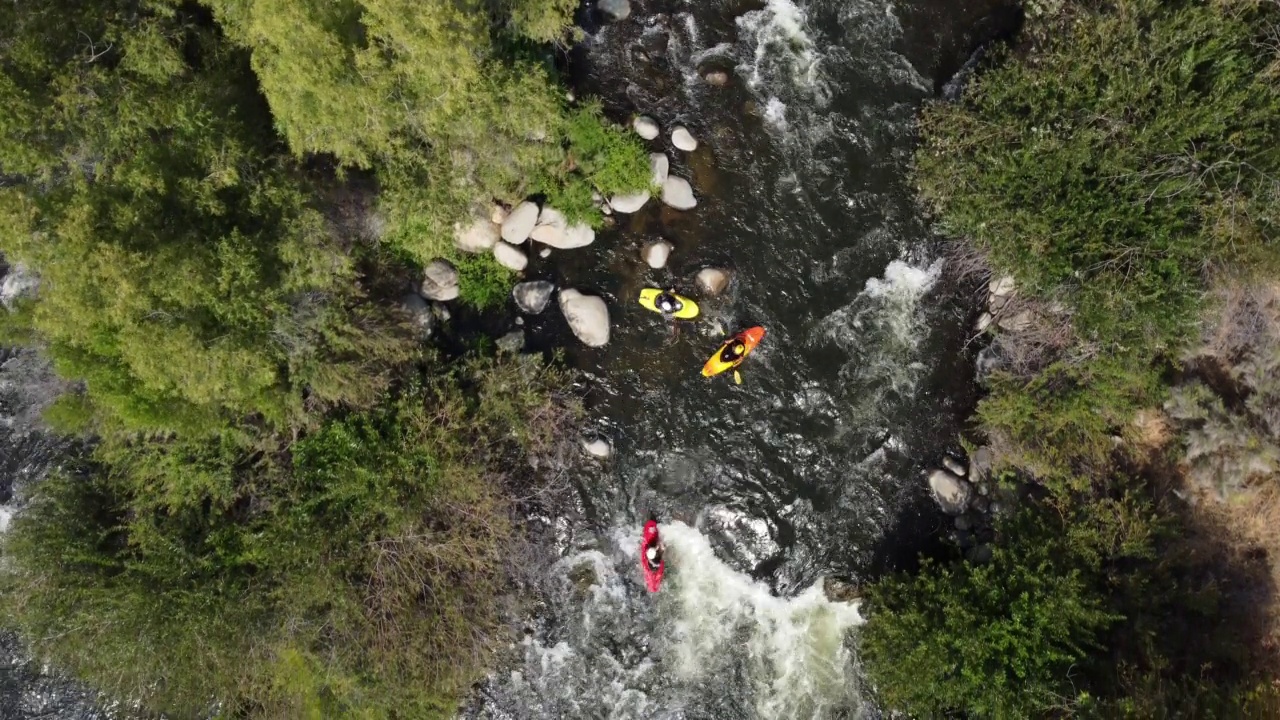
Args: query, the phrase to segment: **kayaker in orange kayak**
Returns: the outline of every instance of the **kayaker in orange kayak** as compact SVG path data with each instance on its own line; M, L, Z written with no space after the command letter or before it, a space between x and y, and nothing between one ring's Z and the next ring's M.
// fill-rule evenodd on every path
M742 384L741 376L736 369L745 359L748 354L760 343L765 334L765 329L759 325L742 331L729 337L703 367L702 371L703 377L710 377L734 368L734 377L737 384Z

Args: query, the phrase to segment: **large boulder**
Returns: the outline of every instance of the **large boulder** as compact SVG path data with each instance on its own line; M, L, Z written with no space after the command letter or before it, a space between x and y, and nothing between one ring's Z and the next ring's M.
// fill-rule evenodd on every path
M534 240L555 247L561 247L568 224L567 219L563 213L547 205L542 210L538 218L537 223L529 236Z
M512 294L514 300L521 311L530 314L540 314L548 305L555 287L553 283L539 280L519 283L513 287Z
M994 458L991 449L986 446L981 446L975 450L970 459L970 477L981 480L984 479L990 475L993 465Z
M684 126L677 126L672 129L671 138L673 146L682 151L689 152L695 151L699 143Z
M966 510L972 491L971 486L964 480L944 469L935 469L928 477L928 482L936 500L946 514L958 515Z
M644 247L641 254L644 262L654 269L661 269L665 266L673 249L672 245L665 241L659 241L648 244Z
M480 253L490 251L499 240L500 236L499 225L486 218L476 218L470 225L455 224L455 245L461 250L472 253Z
M620 21L629 17L631 10L629 0L599 0L597 6L601 13L605 15L611 21Z
M639 211L651 197L648 190L620 195L616 195L609 200L610 207L616 212L629 214Z
M527 240L537 224L539 213L538 206L532 202L526 201L516 206L508 215L501 225L501 239L509 243L519 244Z
M584 223L576 223L568 227L562 237L559 245L554 245L559 249L571 249L588 246L593 243L595 236L595 231L588 225Z
M823 580L822 588L824 594L829 601L843 603L853 602L861 597L862 593L860 588L856 583L839 579L831 576L825 576Z
M706 294L712 296L719 295L727 286L731 277L727 271L717 268L705 268L700 270L696 277L696 281L699 288Z
M632 125L635 132L644 140L654 140L660 133L658 123L650 117L641 115L633 119Z
M443 259L435 259L424 268L423 280L420 286L420 293L426 299L444 302L456 299L459 294L459 274L456 268L449 262Z
M528 258L526 254L521 250L512 245L505 243L498 243L493 250L495 260L501 265L510 269L517 271L521 271L527 266Z
M669 175L669 160L665 154L661 153L653 153L649 155L652 178L652 185L660 188L667 179Z
M662 194L661 198L663 203L677 210L688 210L694 208L697 204L691 185L686 179L675 176L669 176L662 185Z
M599 347L607 344L610 336L610 327L607 307L603 299L595 296L587 296L572 288L560 290L559 297L559 305L571 329L577 338L585 344L592 347Z

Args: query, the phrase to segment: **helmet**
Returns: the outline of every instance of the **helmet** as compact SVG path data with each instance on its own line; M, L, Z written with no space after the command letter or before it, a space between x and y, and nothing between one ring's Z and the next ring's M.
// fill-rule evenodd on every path
M657 555L657 547L652 545L646 549L646 557L651 561L655 559Z

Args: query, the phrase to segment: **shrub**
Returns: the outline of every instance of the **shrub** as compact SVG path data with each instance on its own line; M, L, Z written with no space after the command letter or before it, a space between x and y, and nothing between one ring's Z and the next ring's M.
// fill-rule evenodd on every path
M1076 324L1085 337L1118 348L1177 348L1192 325L1206 269L1272 252L1280 151L1272 141L1280 130L1280 96L1271 69L1276 58L1265 39L1275 28L1276 10L1271 4L1118 0L1095 11L1080 8L1029 51L1027 61L1003 62L971 87L961 105L935 104L925 111L915 173L923 198L938 210L948 232L969 237L989 252L998 270L1014 274L1027 291L1045 294L1069 291L1078 310Z
M374 717L452 717L459 695L476 679L501 631L498 619L507 597L507 566L515 538L508 495L517 470L560 453L577 412L562 375L525 360L467 362L446 375L411 384L370 411L333 419L293 444L281 436L259 436L250 444L230 438L142 443L109 440L95 452L94 462L40 486L33 501L4 536L0 602L43 657L117 696L140 699L150 708L188 716L210 711L246 717L351 716Z
M981 717L1004 718L1032 717L1087 702L1074 677L1099 649L1109 627L1120 620L1106 580L1107 569L1118 563L1151 556L1154 538L1147 507L1129 497L1070 512L1065 518L1051 507L1029 506L996 528L1007 542L994 548L991 562L983 564L926 561L915 576L893 576L876 582L867 597L869 615L860 642L867 670L879 696L892 708L930 718L961 711Z

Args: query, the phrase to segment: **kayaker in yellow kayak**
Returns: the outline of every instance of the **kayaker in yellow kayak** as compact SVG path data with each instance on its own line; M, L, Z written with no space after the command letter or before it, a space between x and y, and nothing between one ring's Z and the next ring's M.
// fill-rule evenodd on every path
M699 313L699 309L696 303L689 298L678 295L673 288L662 290L655 288L645 288L640 292L639 303L645 308L663 315L669 319L691 319L697 317Z

